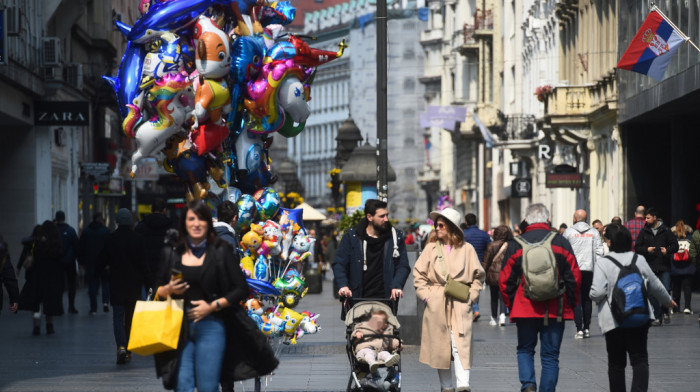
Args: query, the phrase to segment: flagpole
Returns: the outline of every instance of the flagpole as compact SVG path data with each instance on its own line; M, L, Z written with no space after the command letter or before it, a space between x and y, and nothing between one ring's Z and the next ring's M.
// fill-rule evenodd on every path
M659 14L672 28L683 36L685 41L687 42L694 48L699 52L700 52L700 48L681 30L655 5L653 5L650 11L655 11L659 13Z

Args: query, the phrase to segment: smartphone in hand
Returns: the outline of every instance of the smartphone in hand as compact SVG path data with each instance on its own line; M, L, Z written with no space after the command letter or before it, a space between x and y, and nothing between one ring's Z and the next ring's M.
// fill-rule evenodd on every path
M181 271L174 268L172 270L172 276L174 280L181 279L183 278L182 272Z

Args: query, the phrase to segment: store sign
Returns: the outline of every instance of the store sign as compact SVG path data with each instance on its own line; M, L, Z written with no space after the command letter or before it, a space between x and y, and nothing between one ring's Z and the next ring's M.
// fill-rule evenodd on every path
M6 29L7 23L6 17L7 13L6 9L0 9L0 65L7 65L6 51L7 45L7 33Z
M105 181L109 179L110 175L110 167L109 163L105 162L84 162L80 164L81 173L87 176L93 177L96 181Z
M583 185L583 175L580 173L546 173L546 188L581 188Z
M513 179L511 186L511 197L516 198L527 198L531 197L532 193L532 186L530 177L523 179Z
M75 125L89 125L89 102L77 102L40 101L35 103L35 125L40 126Z

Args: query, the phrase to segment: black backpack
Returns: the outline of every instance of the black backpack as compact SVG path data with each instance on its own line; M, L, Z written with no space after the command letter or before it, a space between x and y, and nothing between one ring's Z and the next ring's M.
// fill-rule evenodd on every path
M648 294L645 281L636 265L637 254L635 254L630 265L623 266L616 260L610 256L604 256L614 263L620 270L615 284L613 288L612 299L609 304L613 317L620 328L632 328L639 327L649 322Z

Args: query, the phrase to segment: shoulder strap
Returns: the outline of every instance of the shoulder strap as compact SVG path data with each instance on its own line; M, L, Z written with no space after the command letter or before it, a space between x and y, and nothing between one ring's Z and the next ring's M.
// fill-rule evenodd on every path
M630 266L631 265L633 268L636 264L637 256L639 256L635 253L633 256Z
M438 255L438 262L440 262L441 266L442 274L444 279L447 280L447 275L446 268L442 251L442 246L438 240L436 243L436 248Z
M397 259L400 255L398 248L397 234L395 229L396 228L392 227L391 228L393 243L393 252L392 256Z
M619 269L622 269L623 267L618 261L611 256L609 255L607 255L603 257L606 258L613 262ZM633 264L636 260L636 252L633 258Z
M537 244L537 245L541 244L550 247L555 235L554 233L550 231L541 242Z

